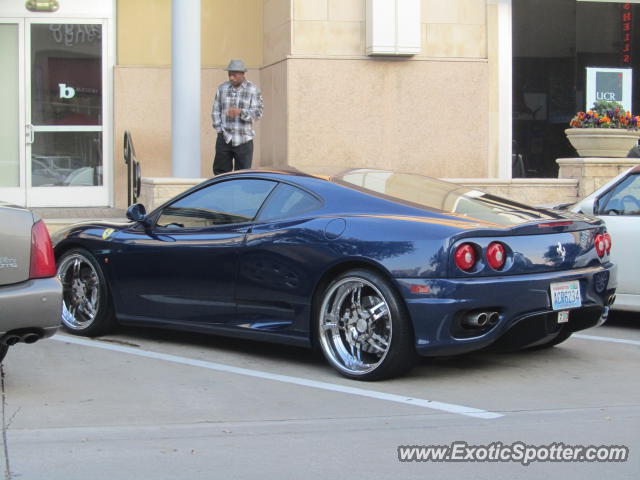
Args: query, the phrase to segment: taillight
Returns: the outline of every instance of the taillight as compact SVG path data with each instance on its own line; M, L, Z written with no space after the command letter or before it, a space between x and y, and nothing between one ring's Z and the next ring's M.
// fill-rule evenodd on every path
M605 247L606 253L609 254L611 250L612 244L612 242L611 237L609 233L605 233L604 235Z
M474 248L468 243L464 243L457 248L454 254L455 264L456 262L457 267L464 271L468 271L475 265L476 261L476 254Z
M54 255L50 237L47 229L43 221L39 220L33 225L31 235L30 278L39 278L52 277L56 275L56 268Z
M504 266L506 258L504 246L498 242L492 242L488 247L486 252L487 260L489 264L493 269L498 270Z
M595 237L595 246L596 252L599 257L603 257L605 253L606 249L606 245L605 236L601 234L597 234Z

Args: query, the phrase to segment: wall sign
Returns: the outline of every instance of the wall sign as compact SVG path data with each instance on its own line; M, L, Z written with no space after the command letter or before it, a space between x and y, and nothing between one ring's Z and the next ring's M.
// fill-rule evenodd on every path
M622 6L622 46L622 63L626 65L632 65L632 19L633 21L631 3L626 2Z
M585 109L587 110L592 108L595 101L599 101L603 100L620 102L625 110L632 111L632 68L618 68L586 67L586 102Z

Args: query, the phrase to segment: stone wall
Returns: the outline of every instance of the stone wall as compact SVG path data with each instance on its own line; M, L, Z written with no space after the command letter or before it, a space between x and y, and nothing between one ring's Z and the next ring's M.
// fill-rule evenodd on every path
M559 179L579 179L578 198L583 198L602 186L615 176L640 163L640 159L636 158L565 158L556 160L559 166Z

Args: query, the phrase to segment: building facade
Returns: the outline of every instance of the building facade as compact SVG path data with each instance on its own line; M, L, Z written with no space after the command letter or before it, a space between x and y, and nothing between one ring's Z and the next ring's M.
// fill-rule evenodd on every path
M513 139L532 166L556 155L556 149L543 152L544 160L536 157L536 142L549 142L548 134L524 142L521 129L535 129L515 106L545 104L548 124L562 116L551 116L552 101L568 89L574 93L570 101L576 107L576 75L557 78L565 90L544 91L532 58L552 58L526 23L532 4L550 3L541 0L234 0L200 0L201 59L200 90L200 176L211 177L215 138L210 113L216 86L227 79L224 69L230 58L242 58L248 66L247 78L261 87L265 105L263 118L258 121L254 165L322 169L337 166L391 167L444 178L512 178ZM123 135L129 130L144 177L172 176L172 0L0 0L0 105L0 199L31 206L126 206L127 174L123 158ZM603 2L552 0L554 5L573 6L573 25L578 25L587 5L601 7ZM614 15L606 19L613 43L604 48L617 52L621 17ZM554 176L546 167L522 173L537 176ZM536 77L536 90L522 80L522 75ZM630 2L605 2L617 11ZM544 27L554 32L563 26L549 21ZM547 62L549 72L564 61ZM191 0L173 0L178 8ZM573 71L583 67L573 62Z

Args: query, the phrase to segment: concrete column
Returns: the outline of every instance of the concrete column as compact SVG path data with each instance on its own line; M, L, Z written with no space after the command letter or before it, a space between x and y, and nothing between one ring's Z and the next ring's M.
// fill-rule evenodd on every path
M201 13L201 0L172 0L172 173L174 177L185 178L200 178L200 119L201 31L200 25Z
M499 51L498 55L499 95L499 132L498 163L498 178L507 179L512 178L512 120L513 116L512 103L512 77L513 73L512 54L512 0L496 0L498 7L498 47Z

